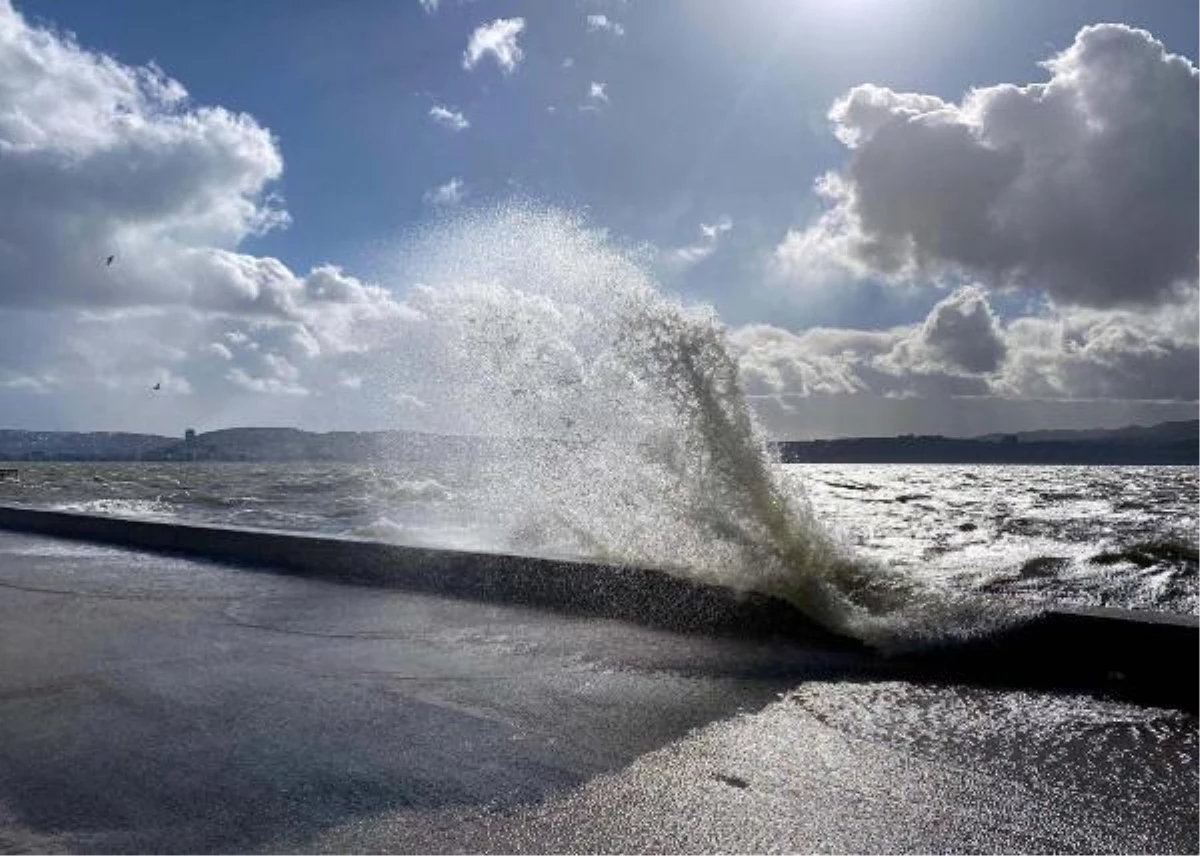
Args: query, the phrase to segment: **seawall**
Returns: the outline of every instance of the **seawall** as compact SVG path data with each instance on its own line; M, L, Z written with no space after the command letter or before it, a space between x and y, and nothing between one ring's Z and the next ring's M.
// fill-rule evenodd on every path
M507 602L576 614L603 616L681 632L796 639L863 655L856 671L868 676L908 677L936 681L1094 692L1195 711L1200 694L1200 624L1195 616L1096 608L1056 608L1004 632L988 637L898 656L874 655L857 642L831 633L782 600L679 578L658 570L592 562L406 546L357 538L143 520L0 505L0 528L190 556L347 583L403 589L477 600Z
M829 644L858 645L817 627L786 603L761 595L701 584L649 569L581 561L408 546L360 538L146 520L0 505L0 528L192 556L346 583L404 589L481 600L489 600L622 619L660 628L692 632L813 638Z

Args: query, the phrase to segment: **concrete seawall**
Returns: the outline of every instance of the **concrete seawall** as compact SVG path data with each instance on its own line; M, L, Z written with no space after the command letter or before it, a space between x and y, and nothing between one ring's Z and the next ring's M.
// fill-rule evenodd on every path
M359 538L154 521L0 505L0 528L199 557L335 581L550 608L571 613L600 615L672 630L813 638L829 643L852 644L814 625L789 605L772 598L684 580L659 571L592 562L406 546Z
M867 653L859 642L834 635L778 599L680 579L662 571L589 562L405 546L355 538L140 520L0 505L0 528L185 555L342 582L428 592L476 600L514 603L576 614L602 616L683 632L797 639L841 650ZM1200 693L1200 625L1194 616L1110 609L1058 608L1005 632L970 642L892 657L863 656L862 674L1002 686L1025 686L1100 693L1195 711Z

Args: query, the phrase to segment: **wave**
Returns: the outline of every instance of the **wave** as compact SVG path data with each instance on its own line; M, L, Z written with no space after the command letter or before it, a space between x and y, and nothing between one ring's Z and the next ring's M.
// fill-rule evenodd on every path
M376 486L388 499L406 501L429 502L447 502L454 498L453 492L434 478L428 478L408 480L389 477L376 478Z
M1033 554L1009 573L999 575L982 584L981 590L1011 597L1023 597L1084 605L1111 606L1194 614L1198 557L1196 545L1174 535L1168 534L1113 544L1097 553L1093 544L1062 545L1061 555Z
M134 518L157 519L161 520L174 519L177 515L177 509L172 504L158 500L126 499L113 499L103 498L59 503L52 505L53 510Z
M397 400L416 395L460 430L509 439L511 452L492 454L478 464L491 514L507 519L509 546L646 566L741 590L755 590L785 599L825 626L886 648L985 632L1012 618L859 556L826 529L806 499L784 483L743 393L721 321L710 306L688 305L661 292L646 271L644 252L618 246L571 214L515 203L441 224L405 257L404 274L421 283L407 297L420 321L409 322L396 338L392 362L380 374L393 385Z

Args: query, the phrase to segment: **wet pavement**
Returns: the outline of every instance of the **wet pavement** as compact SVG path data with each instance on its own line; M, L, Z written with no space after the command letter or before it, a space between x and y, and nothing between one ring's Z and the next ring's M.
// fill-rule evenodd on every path
M617 621L292 577L105 546L0 532L0 852L368 851L372 852L1105 851L1197 852L1196 719L1185 713L1030 693L864 680L854 651L823 650L794 641L685 635Z

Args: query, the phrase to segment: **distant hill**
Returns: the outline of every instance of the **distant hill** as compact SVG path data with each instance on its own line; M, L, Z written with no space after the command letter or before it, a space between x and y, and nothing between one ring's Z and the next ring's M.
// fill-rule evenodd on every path
M1119 429L1049 430L987 435L967 439L938 436L906 436L806 441L783 441L775 444L783 462L866 463L984 463L1007 464L1197 464L1200 459L1200 420L1163 422L1153 426L1131 426Z
M1181 442L1196 444L1200 422L1196 420L1162 422L1151 426L1132 426L1116 429L1057 430L1038 430L1019 433L1015 435L1020 443L1054 442L1117 443L1139 445L1160 445ZM973 439L988 441L1000 441L1010 435L992 434Z
M284 462L304 461L359 462L378 459L401 460L406 456L421 457L435 451L440 454L459 454L477 452L482 441L409 432L341 432L315 433L292 428L253 427L225 429L193 435L185 439L145 434L54 432L0 430L0 461L225 461Z
M467 459L494 453L506 446L502 441L398 431L315 433L292 428L254 427L217 430L181 438L147 434L100 432L48 432L0 430L0 461L170 461L339 462L399 461L432 457ZM1191 420L1140 427L1070 431L1039 431L989 435L966 439L937 436L907 436L804 441L783 441L773 444L784 462L873 463L1198 464L1200 444L1200 420ZM539 441L522 440L520 448L529 450Z
M136 460L149 457L178 442L178 438L173 438L156 435L112 432L53 432L10 430L0 430L0 460Z

